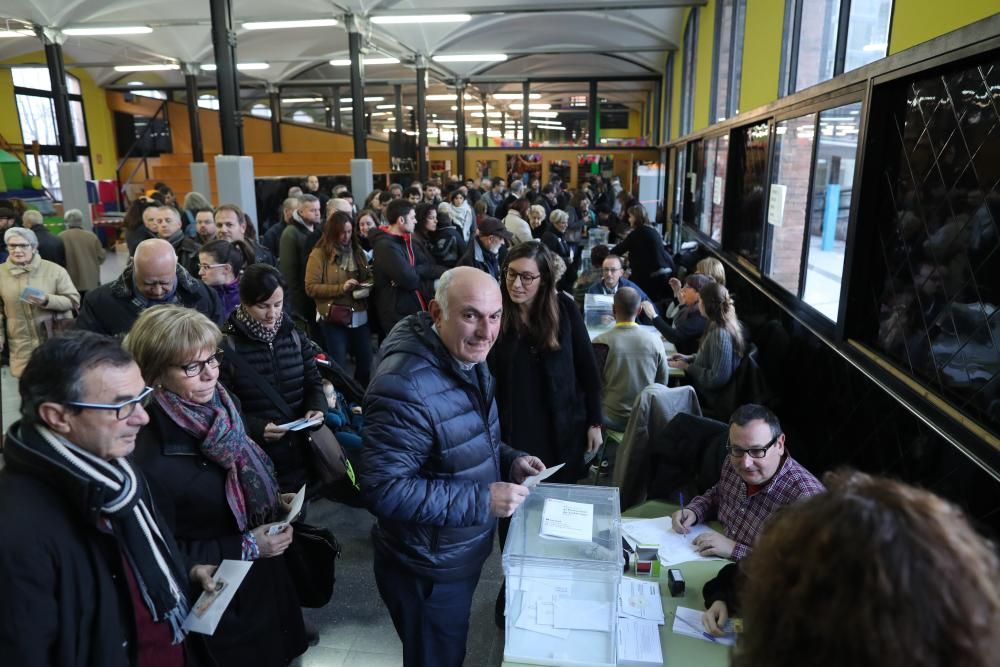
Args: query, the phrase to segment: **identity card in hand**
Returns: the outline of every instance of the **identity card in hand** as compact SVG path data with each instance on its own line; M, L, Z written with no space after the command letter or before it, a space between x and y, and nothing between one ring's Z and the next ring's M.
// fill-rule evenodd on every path
M223 560L213 576L215 590L203 592L193 606L182 627L187 631L210 635L214 634L220 620L253 563L249 561Z
M304 504L306 486L304 483L292 500L289 511L286 516L277 523L269 528L267 532L268 535L274 535L283 532L288 525L295 520L301 511Z
M527 477L523 480L522 485L528 488L533 488L543 481L557 472L566 464L562 463L555 466L547 468L545 470L538 474Z
M323 422L322 418L318 418L311 420L309 420L304 417L303 418L283 424L277 425L278 428L288 429L290 431L297 431L312 427Z

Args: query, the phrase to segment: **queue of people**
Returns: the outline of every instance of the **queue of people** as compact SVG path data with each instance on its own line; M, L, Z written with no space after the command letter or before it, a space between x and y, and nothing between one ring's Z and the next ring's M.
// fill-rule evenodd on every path
M702 435L695 414L650 415L646 394L679 391L689 407L730 385L751 351L719 261L705 261L681 281L659 232L628 196L614 197L619 213L587 188L567 194L559 182L507 192L502 178L440 190L436 184L380 191L357 214L345 191L323 199L309 179L283 202L275 259L237 206L223 204L205 215L206 201L187 199L183 215L161 201L133 212L126 235L133 255L120 277L81 296L62 267L41 257L32 230L13 226L3 233L8 259L0 266L3 337L21 382L21 419L8 430L0 486L0 516L21 539L0 541L0 654L18 664L95 665L288 665L310 643L288 554L296 545L296 526L280 521L298 488L322 489L306 431L291 431L288 422L335 423L358 453L360 500L375 517L373 567L377 588L401 641L405 666L464 664L473 595L498 530L502 547L511 516L532 491L520 483L558 463L566 464L550 481L578 484L604 452L607 431L624 432L622 452L640 430L649 442L628 455L686 471L707 460L711 481L670 517L677 534L713 520L723 524L692 541L698 553L731 561L705 589L705 631L718 635L730 616L740 612L747 622L732 658L736 664L788 664L807 647L868 667L885 658L855 637L835 641L818 630L802 631L802 618L842 619L858 596L829 594L835 574L821 563L831 553L872 600L858 621L897 629L908 643L889 640L896 664L987 664L1000 638L997 555L945 501L898 483L845 472L824 483L794 459L778 416L751 396ZM213 636L187 635L180 625L224 558L255 563ZM573 292L612 297L615 326L593 341ZM925 595L943 607L931 625L915 620L908 608L888 622L874 615ZM617 244L591 250L599 265L579 275L585 234L603 224ZM350 406L319 366L331 363L360 388L359 405ZM78 309L73 336L33 326L39 319L70 320ZM937 567L948 573L954 589L916 585ZM683 371L685 387L667 388L669 370ZM505 611L503 589L494 608L501 628ZM663 338L636 325L643 315ZM800 611L801 618L781 614L782 604ZM886 525L904 541L885 540ZM664 340L678 347L668 359Z

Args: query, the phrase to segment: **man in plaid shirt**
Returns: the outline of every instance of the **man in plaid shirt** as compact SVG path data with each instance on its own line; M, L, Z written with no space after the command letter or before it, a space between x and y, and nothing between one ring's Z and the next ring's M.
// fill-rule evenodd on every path
M717 518L725 528L725 535L712 531L700 535L691 542L699 554L740 560L748 554L763 525L774 510L804 497L815 495L825 490L822 484L784 450L785 437L777 418L767 407L749 403L738 408L731 417L727 453L728 464L724 463L720 480L704 494L696 497L686 506L672 515L673 531L686 534L692 526Z

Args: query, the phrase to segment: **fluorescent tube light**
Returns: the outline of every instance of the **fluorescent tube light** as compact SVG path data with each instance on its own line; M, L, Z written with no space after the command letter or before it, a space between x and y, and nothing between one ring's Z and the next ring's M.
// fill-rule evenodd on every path
M148 26L111 26L107 27L92 27L68 28L61 30L65 35L74 36L124 35L135 34L148 34L153 32L152 28Z
M468 22L472 17L468 14L440 14L438 15L387 15L371 17L371 21L376 24L401 24L424 23L449 23Z
M539 110L544 111L550 109L552 105L549 103L529 103L529 111L535 110ZM523 110L523 104L510 104L509 109L517 111Z
M267 69L271 66L267 63L262 63L250 62L248 63L238 63L236 66L239 71L255 70L262 70ZM208 63L201 66L204 71L217 71L217 65L213 63Z
M325 27L336 26L339 21L332 19L292 20L278 21L250 22L243 22L241 25L244 30L257 30L280 29L294 28Z
M364 102L383 102L385 98L381 96L373 96L369 97L367 96L363 98ZM340 98L340 102L345 103L351 103L353 102L352 98Z
M497 93L492 95L493 98L497 100L522 100L524 96L520 93ZM537 93L529 93L529 99L541 99L541 94Z
M179 70L180 66L177 64L146 64L144 65L127 65L115 66L113 70L120 72L138 72Z
M505 54L493 53L495 54L444 54L432 56L432 59L437 62L500 62L508 60L508 56Z
M400 62L398 58L384 57L372 58L364 57L362 61L364 65L382 65L397 64ZM329 61L329 64L336 67L343 67L352 65L350 59L335 59Z
M300 97L296 98L294 97L292 98L282 98L281 101L283 103L287 103L291 104L298 103L318 103L323 102L323 98L315 97Z

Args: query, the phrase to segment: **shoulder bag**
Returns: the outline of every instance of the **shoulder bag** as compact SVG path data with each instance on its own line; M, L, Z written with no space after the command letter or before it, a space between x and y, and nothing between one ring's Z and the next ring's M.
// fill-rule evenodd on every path
M336 559L340 556L341 548L333 533L327 529L300 522L293 524L294 531L292 543L283 555L291 578L298 594L300 606L311 608L319 608L325 606L332 597L335 580L335 569Z

